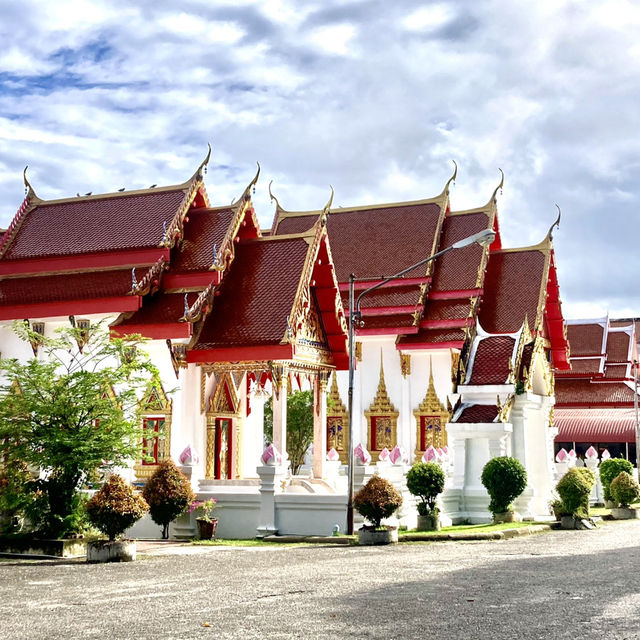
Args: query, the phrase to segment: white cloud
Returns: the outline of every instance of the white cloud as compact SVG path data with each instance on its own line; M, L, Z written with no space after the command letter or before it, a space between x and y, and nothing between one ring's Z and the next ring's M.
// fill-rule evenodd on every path
M316 46L328 53L339 55L348 55L354 53L350 44L356 32L355 26L348 24L339 24L315 28L309 35L309 40Z

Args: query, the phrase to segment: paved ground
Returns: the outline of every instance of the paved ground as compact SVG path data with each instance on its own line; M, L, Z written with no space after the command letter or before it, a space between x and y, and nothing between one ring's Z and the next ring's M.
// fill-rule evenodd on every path
M90 565L74 562L0 560L0 636L3 640L34 639L202 639L380 638L461 639L597 638L604 639L640 638L640 547L640 521L606 524L596 531L555 532L495 542L407 544L381 548L305 547L209 548L201 554L148 556L130 564Z

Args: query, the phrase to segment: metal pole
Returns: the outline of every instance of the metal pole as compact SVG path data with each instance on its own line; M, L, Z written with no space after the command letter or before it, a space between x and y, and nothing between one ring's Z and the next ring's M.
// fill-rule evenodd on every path
M354 427L353 410L353 396L354 378L355 360L354 337L354 287L355 275L350 273L349 280L349 307L348 330L349 372L348 403L349 421L348 446L348 491L347 514L347 534L351 536L354 532L353 507L354 485L354 472L353 431Z
M634 369L634 400L635 422L636 457L636 466L640 472L639 460L640 450L640 429L639 418L638 395L638 362L636 359L633 363Z

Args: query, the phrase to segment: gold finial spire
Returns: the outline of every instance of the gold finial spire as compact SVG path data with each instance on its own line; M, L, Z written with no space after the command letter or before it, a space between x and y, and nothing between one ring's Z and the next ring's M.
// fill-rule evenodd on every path
M558 204L556 202L555 206L557 207L558 211L558 215L556 219L551 226L547 234L548 239L551 240L553 239L553 231L554 227L558 227L559 229L559 225L561 218L561 210Z
M280 204L277 198L273 193L271 188L273 181L274 180L270 180L268 187L268 190L271 202L275 201L276 205L276 209L282 210L284 211L283 207Z
M27 173L28 165L24 168L23 174L23 178L25 187L25 192L27 196L37 197L35 191L29 181L27 177Z
M440 195L440 197L447 196L449 192L449 188L451 183L455 182L457 175L458 167L456 162L453 159L452 161L454 165L454 170L451 176L446 183L443 190Z
M323 211L325 215L329 213L333 202L334 194L334 189L332 185L330 185L331 193L330 197L326 205L324 206Z
M259 162L256 162L257 166L257 171L254 177L250 182L245 189L243 193L244 200L249 199L252 187L255 194L255 186L258 180L260 174L261 168Z
M501 174L501 178L500 182L492 194L490 202L494 202L496 198L497 194L499 190L502 190L504 183L504 173L503 171L500 167L499 170Z

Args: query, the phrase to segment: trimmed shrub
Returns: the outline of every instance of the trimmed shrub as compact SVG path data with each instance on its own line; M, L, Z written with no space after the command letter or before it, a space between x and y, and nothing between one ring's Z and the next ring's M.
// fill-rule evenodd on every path
M149 507L144 499L127 483L118 475L114 474L91 499L87 502L86 507L90 522L97 528L108 536L113 541L147 513Z
M379 528L382 519L392 516L395 512L402 504L402 497L391 482L375 474L354 496L353 506L361 515L372 523L374 527Z
M633 471L633 465L629 461L622 458L611 458L600 463L599 470L600 479L601 481L605 500L612 501L612 496L610 492L610 486L613 480L622 472L632 475Z
M510 510L512 502L523 492L527 484L527 476L525 468L520 461L513 457L504 456L493 458L487 462L482 471L481 480L490 495L489 511L493 513L502 513Z
M623 471L617 476L613 480L610 485L610 493L613 500L616 504L622 507L628 507L632 504L640 499L640 487L635 479L630 475Z
M556 487L558 493L567 512L575 517L584 518L588 517L589 509L589 497L592 489L595 483L595 474L590 469L573 467L561 478Z
M442 469L437 463L431 462L426 463L419 462L414 464L407 474L407 487L410 493L420 498L420 501L417 506L419 515L423 516L437 514L438 510L436 506L436 501L439 494L444 490L445 482L445 475Z
M168 530L170 522L186 512L195 498L189 481L171 459L160 464L143 489L143 496L149 505L150 514L154 522L163 527L162 538L168 540Z

